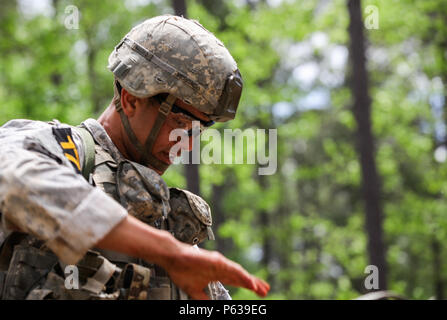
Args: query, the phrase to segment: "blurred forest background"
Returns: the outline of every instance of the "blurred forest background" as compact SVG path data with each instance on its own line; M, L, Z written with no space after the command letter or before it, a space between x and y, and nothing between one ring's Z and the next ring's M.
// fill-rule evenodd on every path
M363 1L355 0L229 0L225 1L197 0L178 1L158 0L89 1L85 0L0 0L0 125L13 118L28 118L48 121L54 118L75 125L89 117L97 117L113 97L112 74L106 69L108 55L130 28L147 18L166 13L179 13L198 20L224 42L237 61L245 82L238 115L232 123L218 124L215 128L257 128L278 130L278 172L269 176L257 175L257 165L226 165L172 166L164 176L169 185L186 188L199 193L211 204L217 241L208 243L204 247L216 249L245 266L248 270L269 281L272 287L269 299L351 299L367 292L364 283L366 266L372 264L379 266L380 289L387 289L412 299L445 298L447 269L447 165L447 111L446 107L447 59L447 0L379 0ZM378 7L379 29L365 29L368 4ZM79 29L69 29L65 26L69 4L79 8ZM257 299L249 291L230 288L234 299Z

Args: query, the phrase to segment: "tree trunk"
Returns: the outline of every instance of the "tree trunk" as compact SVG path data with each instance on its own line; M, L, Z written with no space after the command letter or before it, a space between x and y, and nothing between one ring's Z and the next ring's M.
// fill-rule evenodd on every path
M216 240L215 243L216 246L215 249L225 255L228 254L232 246L231 239L227 239L219 237L217 233L220 227L225 221L225 213L223 209L223 197L225 193L226 188L229 186L225 183L221 185L212 185L212 192L211 205L213 221L213 229L216 234L215 235Z
M379 290L386 290L387 286L387 271L385 247L383 240L383 216L381 200L381 193L380 178L377 172L374 155L374 139L371 127L371 101L368 90L368 75L366 70L365 41L363 30L362 16L360 0L348 0L348 7L350 18L349 32L350 36L350 57L352 65L352 94L354 98L353 112L357 123L357 144L361 167L362 175L362 191L365 205L366 221L366 229L368 237L368 251L370 264L377 266L379 273Z
M199 165L197 164L190 164L192 163L184 165L185 174L187 182L187 189L192 192L198 195L200 195L200 182L199 169ZM192 150L189 154L190 161L191 163L192 154Z
M275 225L272 223L268 210L263 209L259 212L260 224L263 231L263 240L262 247L263 253L261 263L265 267L269 268L273 261L274 255L274 242L271 233L272 228ZM258 182L263 192L267 192L267 185L266 176L262 175L258 175ZM276 283L274 275L269 272L267 281L271 284L272 289L276 287Z
M437 301L438 300L443 300L443 294L444 288L443 290L444 284L443 286L442 271L442 250L440 242L435 238L433 238L431 243L433 256L433 273L434 289Z
M198 2L203 5L204 8L211 14L216 17L219 21L219 23L218 30L221 31L225 30L228 26L226 21L226 17L231 13L226 1L204 0L199 0Z
M173 0L172 3L175 14L175 15L182 16L186 18L187 16L187 8L185 0Z
M94 40L87 39L88 46L87 55L88 77L90 84L90 97L93 108L93 114L99 114L103 107L101 104L100 98L99 91L96 87L98 82L98 77L95 68L95 64L97 56L97 51L93 44Z

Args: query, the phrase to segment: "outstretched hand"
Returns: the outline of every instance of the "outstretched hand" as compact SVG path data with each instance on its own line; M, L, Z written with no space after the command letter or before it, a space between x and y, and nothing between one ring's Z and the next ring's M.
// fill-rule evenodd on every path
M266 296L271 287L266 282L250 274L240 265L226 258L218 252L201 249L183 243L177 240L168 232L151 227L132 216L128 216L102 239L97 243L97 247L112 250L143 259L158 264L167 271L172 281L193 299L209 299L203 290L211 281L220 281L221 283L237 287L241 287L251 290L262 297Z
M204 293L204 289L211 281L220 281L221 283L237 287L242 287L251 290L261 297L265 297L270 289L269 284L262 280L250 274L240 265L228 259L218 252L200 249L181 244L180 254L170 261L164 266L173 282L193 299L202 299L206 300L210 298Z

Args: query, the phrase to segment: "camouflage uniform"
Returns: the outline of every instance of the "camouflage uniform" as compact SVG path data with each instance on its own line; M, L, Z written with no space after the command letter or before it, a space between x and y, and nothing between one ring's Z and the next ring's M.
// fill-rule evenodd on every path
M115 48L109 58L109 68L115 79L115 95L113 103L121 119L122 125L129 139L139 153L146 167L124 159L101 126L91 118L82 124L95 140L95 167L92 175L87 178L97 189L88 184L79 173L86 168L89 158L82 151L87 148L81 140L84 133L58 123L49 124L35 121L19 120L9 122L0 129L0 210L2 214L2 228L8 236L0 253L0 286L4 287L3 298L21 298L40 299L48 297L70 299L90 298L105 299L182 299L187 297L171 283L164 270L140 260L104 250L96 252L88 250L113 229L128 213L155 227L170 230L178 239L194 244L212 236L210 209L201 198L177 189L172 191L174 208L170 217L169 191L163 180L149 166L164 171L168 166L155 157L152 152L155 141L170 112L180 112L174 102L179 99L207 115L210 121L200 121L202 130L216 121L225 122L235 117L242 89L242 79L235 61L221 42L196 21L173 16L166 15L147 20L132 29ZM137 140L120 103L120 96L122 87L139 99L164 94L154 123L144 144ZM80 290L64 290L62 269L66 264L77 264L83 284ZM218 283L213 283L208 290L213 298L227 291ZM24 233L10 233L16 227Z
M3 298L10 299L25 299L34 277L43 280L56 264L58 259L64 264L76 264L83 258L88 250L92 247L126 217L127 211L115 201L98 189L89 185L81 175L77 174L54 135L54 129L71 130L69 126L63 125L56 122L50 123L26 120L14 120L5 124L0 130L0 195L1 229L8 237L2 245L0 264L0 286L4 287ZM80 136L73 129L70 141L72 146L76 151L76 160L79 165L85 158ZM24 233L12 232L18 229ZM27 279L20 278L26 274Z
M18 166L29 165L30 159L51 157L45 161L55 160L50 168L39 163L32 163L34 176L25 175L16 177L23 184L30 179L32 188L22 188L20 194L14 186L16 181L0 180L2 205L2 230L9 230L13 225L34 236L22 236L13 246L5 265L0 270L3 276L3 298L8 299L185 299L189 298L171 282L164 270L157 266L135 258L107 250L87 251L89 247L85 248L83 259L67 257L49 244L50 235L43 237L55 219L59 217L53 213L59 209L53 204L60 202L64 192L59 193L61 185L57 184L47 191L48 186L59 173L63 176L63 186L81 185L90 190L103 194L86 183L80 175L73 171L73 167L52 135L51 124L17 119L8 123L0 129L2 146L11 152L1 152L6 169L13 161L4 155L11 154ZM88 119L82 125L93 136L95 143L95 167L90 177L91 182L110 196L94 201L105 201L114 204L103 207L113 210L115 205L124 218L125 212L112 198L121 204L128 213L155 227L170 230L177 239L194 245L212 236L209 206L199 197L181 189L173 188L169 191L165 183L155 171L125 159L113 143L102 126L96 120ZM80 270L81 290L66 290L62 268L74 262ZM225 296L226 291L218 282L209 285L208 292L211 298L217 299ZM80 163L85 159L84 148L76 128L71 128ZM48 209L34 208L35 195ZM91 228L102 229L94 223L102 223L98 218L90 217ZM23 159L16 157L24 147L29 152L28 157ZM8 170L0 170L0 179L8 178ZM173 194L173 209L171 213L169 202L170 194ZM98 208L98 202L88 203L90 208ZM93 230L88 235L93 239L98 239ZM63 238L65 242L71 243L79 240ZM7 239L15 242L17 233ZM98 210L88 211L89 215L97 214ZM55 127L68 127L54 122ZM16 139L22 133L24 139ZM41 186L34 183L36 177ZM100 219L105 214L99 211ZM10 212L19 212L18 217ZM88 236L80 232L79 237ZM73 214L67 209L66 215ZM83 218L82 212L76 216ZM34 218L39 214L40 221ZM20 169L13 167L16 173Z
M149 168L127 160L122 157L102 127L92 118L83 123L95 139L96 144L95 169L92 176L93 183L122 204L131 215L156 228L168 230L180 241L194 245L199 243L206 239L215 239L211 229L212 220L210 208L204 200L188 191L175 188L168 188L163 180L156 172ZM150 281L144 285L139 285L138 289L134 288L133 298L146 293L148 299L188 299L187 295L176 287L170 280L163 269L153 264L118 253L105 250L98 250L102 255L120 266L129 262L140 265L139 269L149 268ZM209 285L208 294L213 299L230 299L228 293L218 281Z
M12 120L0 128L0 210L2 214L2 229L8 235L15 227L44 241L46 246L57 255L60 260L67 264L76 264L90 248L107 234L120 222L126 217L127 213L125 209L101 191L88 184L82 176L76 173L54 136L52 131L53 127L69 127L58 123L50 124L38 121L22 120ZM83 149L79 134L73 130L73 141L78 152L80 163L84 161Z

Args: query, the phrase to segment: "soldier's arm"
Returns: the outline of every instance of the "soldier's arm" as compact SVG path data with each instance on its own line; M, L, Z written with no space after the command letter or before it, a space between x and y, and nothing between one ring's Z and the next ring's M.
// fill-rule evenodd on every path
M203 290L211 281L219 281L225 284L249 289L261 296L265 296L269 290L269 285L265 282L250 274L238 264L226 258L218 252L194 248L177 240L168 232L150 227L132 216L128 216L120 223L98 243L96 247L117 251L156 263L165 269L174 283L187 293L192 299L209 299Z
M115 201L98 189L91 186L71 168L60 164L55 160L39 153L19 148L0 148L0 200L3 226L10 229L14 228L33 235L44 242L64 263L74 264L91 248L97 246L142 258L160 265L167 271L174 282L194 299L207 299L203 289L211 281L220 281L226 284L248 288L263 296L268 292L268 285L249 274L239 265L227 259L217 252L198 251L189 245L181 243L167 232L155 229L132 217Z
M0 210L2 214L2 227L7 230L18 230L32 235L43 241L64 263L75 264L83 255L120 222L127 216L126 210L100 190L89 185L81 175L75 173L73 168L59 163L47 155L17 147L8 147L0 146Z

